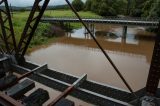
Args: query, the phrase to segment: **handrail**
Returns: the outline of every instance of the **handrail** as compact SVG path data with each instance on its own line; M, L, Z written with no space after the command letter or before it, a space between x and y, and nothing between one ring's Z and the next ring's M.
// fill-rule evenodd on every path
M137 21L135 20L139 21L137 20L142 21L159 21L160 19L160 18L154 18L140 17L117 17L109 16L105 17L95 16L96 17L90 16L84 16L86 17L82 16L81 17L81 18L86 19L105 19L103 20L107 19L118 20L116 19L127 20L133 20ZM51 17L53 16L46 16L48 15L45 16L44 14L43 18L56 18L63 19L65 18L69 19L67 18L77 19L77 17L75 16L55 16Z

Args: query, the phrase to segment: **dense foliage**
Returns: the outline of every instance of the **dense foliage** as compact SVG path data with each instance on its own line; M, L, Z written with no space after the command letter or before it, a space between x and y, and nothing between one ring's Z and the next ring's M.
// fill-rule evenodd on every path
M133 5L131 2L132 8L131 15L134 16L138 16L141 17L139 16L144 17L154 17L155 18L160 17L160 7L159 9L160 5L160 0L134 0L134 1Z
M109 16L107 15L114 16L112 15L122 14L126 13L127 4L127 0L87 0L85 4L85 10L90 11L92 11L100 15L105 16Z
M160 0L146 0L148 1L144 3L143 12L144 10L143 15L143 16L154 17L155 18L160 17L160 7L159 9L160 5Z
M128 15L138 17L160 17L160 0L86 0L85 6L85 10L88 11L92 11L100 15L104 16L108 16L123 15Z
M84 4L81 0L74 0L72 3L73 7L77 10L75 11L79 11L83 10Z

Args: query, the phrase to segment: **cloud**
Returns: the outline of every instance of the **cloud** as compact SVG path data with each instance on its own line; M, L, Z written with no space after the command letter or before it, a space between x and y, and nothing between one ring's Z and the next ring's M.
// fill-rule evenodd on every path
M13 6L21 6L19 7L28 6L32 6L35 0L8 0L9 4L11 4ZM64 0L50 0L49 6L50 5L59 5L66 4L66 1ZM69 0L71 2L74 0ZM83 0L81 1L85 1L87 0ZM45 0L43 0L43 1L44 1Z

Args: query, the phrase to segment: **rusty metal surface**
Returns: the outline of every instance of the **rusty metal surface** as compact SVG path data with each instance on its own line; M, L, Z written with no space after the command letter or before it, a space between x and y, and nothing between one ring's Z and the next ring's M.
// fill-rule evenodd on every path
M11 97L17 100L18 99L19 99L26 93L35 87L35 85L34 81L32 81L28 79L25 80L13 86L5 91L6 94Z
M86 81L87 77L87 74L85 74L82 76L70 86L63 92L55 99L47 106L53 106L57 104L62 98L66 98L66 96L68 96L73 90L77 88L85 81Z
M66 97L68 95L74 90L74 86L71 86L69 87L62 93L55 99L47 106L53 106L58 103L61 99Z
M150 70L147 83L146 88L148 93L154 95L156 94L160 78L160 22L159 25L157 35L154 49L153 53L152 60L150 68Z
M1 44L3 45L0 45L2 50L2 47L4 52L5 50L5 52L10 54L14 52L12 51L16 51L16 42L14 34L13 24L12 23L10 11L9 7L8 2L7 0L0 0L0 6L4 5L4 9L0 9L0 26L1 30L0 37L0 41L4 43L6 45Z
M12 86L17 83L17 76L13 75L7 75L9 76L4 76L4 77L0 79L0 90L2 90L7 89L7 88Z
M40 88L38 89L32 93L27 97L22 100L24 104L25 102L26 106L42 106L44 102L45 103L49 98L49 95L47 91Z
M20 41L18 45L18 50L17 54L20 55L20 59L21 57L22 59L25 54L27 50L30 43L30 41L31 41L37 27L44 12L50 0L45 0L41 8L39 5L41 1L42 0L35 0L34 4L31 11L28 19L24 29L22 33Z
M133 95L130 93L126 91L122 91L117 88L117 89L115 88L107 87L107 85L102 85L102 84L90 81L85 81L82 85L71 93L69 94L79 99L81 99L87 102L94 103L92 104L98 105L102 105L106 104L110 106L115 106L113 105L120 106L125 106L125 105L129 106L130 104L126 103L135 99ZM73 76L58 72L54 70L47 69L39 73L37 73L29 77L30 78L47 86L57 90L64 91L72 84L77 80L78 80L78 77ZM26 63L25 66L26 68L30 68L32 70L39 66L34 65L36 64ZM20 69L16 70L17 73L22 74L26 73L26 70L18 68Z
M12 98L5 94L1 92L0 93L0 105L4 106L2 105L9 106L25 106L23 105L19 102L18 102Z

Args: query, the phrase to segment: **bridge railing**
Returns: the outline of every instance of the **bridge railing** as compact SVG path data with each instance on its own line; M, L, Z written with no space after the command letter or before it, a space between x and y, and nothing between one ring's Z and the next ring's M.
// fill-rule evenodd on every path
M160 18L154 18L140 17L124 17L110 16L105 17L97 16L92 17L94 16L82 16L82 19L102 19L106 20L104 19L118 20L126 20L141 21L159 21L160 19ZM55 17L49 16L45 16L42 18L53 18L66 19L64 18L69 19L67 18L72 19L77 19L77 17L75 16L64 16L66 17L62 16L64 17L60 16L53 16Z
M128 17L126 16L122 17L114 16L116 17L110 16L106 16L108 17L104 17L104 19L113 19L111 20L115 19L118 20L116 19L127 20L138 20L136 21L140 20L141 22L141 20L146 21L159 21L160 19L160 18L155 18L141 17Z
M55 17L51 16L43 16L43 18L64 18L77 19L77 17L75 16L64 16L66 17L62 16L53 16ZM104 17L98 16L93 16L95 17L91 16L80 16L84 19L106 19Z

